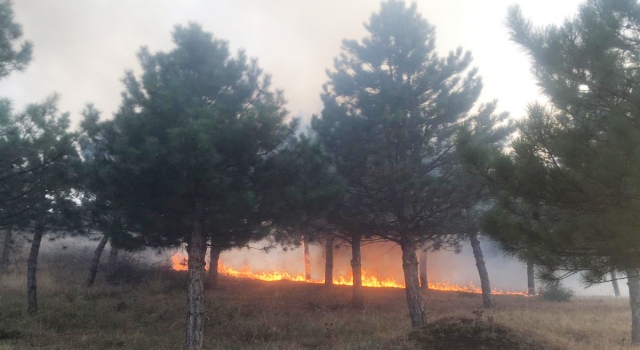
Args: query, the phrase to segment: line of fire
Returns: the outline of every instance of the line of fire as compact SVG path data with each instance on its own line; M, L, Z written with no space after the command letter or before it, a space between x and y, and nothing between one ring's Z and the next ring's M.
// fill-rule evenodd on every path
M325 284L325 279L314 279L310 277L310 256L304 253L303 258L305 269L305 273L291 273L285 270L270 269L254 270L246 262L241 269L235 269L227 265L223 262L219 260L217 270L219 275L270 282L281 281L287 281L320 284ZM361 283L363 287L378 288L405 288L404 283L398 281L393 278L385 278L377 276L363 268L361 271ZM439 282L428 282L428 289L438 291L470 293L477 294L482 294L482 289L471 282L467 285L463 285L452 283L445 281ZM176 271L188 271L188 258L182 249L171 256L171 268ZM333 277L333 285L353 286L354 280L352 273ZM496 289L492 289L491 295L507 295L529 297L528 291L517 291ZM209 272L210 266L210 260L206 260L205 270Z

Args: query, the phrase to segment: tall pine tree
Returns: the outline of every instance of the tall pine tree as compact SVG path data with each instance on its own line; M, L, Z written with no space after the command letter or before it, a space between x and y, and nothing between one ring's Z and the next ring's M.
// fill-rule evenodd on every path
M121 107L114 120L105 125L110 136L110 157L120 202L126 208L141 213L147 224L156 220L163 225L143 225L143 234L169 241L176 239L188 242L189 283L186 334L186 349L203 349L204 310L203 269L207 238L211 236L224 242L235 237L225 227L227 217L242 207L247 212L254 211L260 202L255 187L257 173L265 161L279 148L295 126L284 123L287 115L282 92L271 90L269 76L264 74L255 60L249 60L241 50L235 57L230 53L226 42L215 39L196 24L176 27L173 33L174 50L152 54L144 47L138 56L144 72L139 79L130 71L124 80L126 87Z
M602 282L611 270L627 271L632 317L632 341L640 344L640 258L637 253L640 248L640 236L637 231L639 206L638 193L640 174L640 80L637 73L640 68L640 5L634 0L590 0L581 6L577 16L566 20L562 25L536 28L523 17L518 6L510 9L508 23L512 39L522 47L532 60L534 74L542 91L549 100L549 105L533 104L528 110L528 117L519 124L520 137L512 144L512 152L504 155L494 151L477 154L474 160L477 169L489 180L498 200L497 205L484 220L485 230L512 254L525 254L545 278L554 278L554 272L561 270L571 273L583 272L588 283Z
M402 1L383 2L380 12L373 14L365 26L370 35L360 41L344 40L342 54L336 59L323 95L324 108L321 117L313 119L313 126L348 185L346 203L352 203L344 215L362 233L375 234L399 244L403 253L402 262L405 278L407 302L413 327L424 325L426 319L419 287L417 249L424 241L454 232L451 224L470 204L469 198L477 194L465 187L455 148L456 130L474 104L482 88L476 69L470 69L471 54L459 49L442 58L435 52L435 30L419 15L415 3L407 7Z

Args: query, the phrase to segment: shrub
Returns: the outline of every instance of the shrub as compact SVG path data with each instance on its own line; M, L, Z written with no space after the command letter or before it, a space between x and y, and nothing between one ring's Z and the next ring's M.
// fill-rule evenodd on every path
M547 284L540 288L539 293L543 298L543 299L548 301L565 302L569 302L572 297L573 297L574 293L572 290L563 286L558 282L553 282Z

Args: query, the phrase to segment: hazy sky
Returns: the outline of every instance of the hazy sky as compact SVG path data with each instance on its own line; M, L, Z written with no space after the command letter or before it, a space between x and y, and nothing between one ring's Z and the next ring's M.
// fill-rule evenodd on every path
M325 69L332 67L333 58L339 54L342 39L361 39L366 33L363 24L373 12L379 10L379 1L373 0L143 0L13 0L17 21L23 24L25 36L35 44L33 61L25 73L15 73L0 83L0 95L14 100L17 109L27 103L39 101L55 91L61 94L61 110L70 111L76 121L85 103L92 102L109 116L118 108L123 87L120 81L126 69L138 69L136 54L140 46L145 45L153 51L170 50L172 46L170 34L174 25L196 21L218 38L228 40L233 49L244 48L250 56L257 57L265 70L273 75L274 86L284 89L291 114L307 117L321 110L319 95L326 80ZM485 84L480 101L499 99L500 109L509 111L515 116L521 116L527 104L536 98L537 88L530 75L527 57L508 39L504 21L508 5L519 2L525 15L539 25L557 23L574 14L581 0L418 0L418 9L437 30L437 49L443 54L460 46L472 52Z

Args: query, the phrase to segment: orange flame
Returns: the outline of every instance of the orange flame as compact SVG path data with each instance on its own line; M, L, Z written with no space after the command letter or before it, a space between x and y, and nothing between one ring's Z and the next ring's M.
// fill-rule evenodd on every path
M243 267L240 271L227 266L220 262L218 266L218 271L221 275L265 281L280 281L284 280L289 281L313 283L324 283L324 280L306 279L302 274L292 275L285 271L253 271L247 266ZM366 270L362 269L362 285L366 287L387 288L405 288L404 283L398 283L393 278L380 279L373 275L369 274ZM459 292L481 294L482 290L471 282L467 286L442 282L433 283L429 282L429 290ZM171 261L173 270L180 271L184 271L188 270L187 260L181 252L178 252L172 256ZM528 297L527 292L521 291L506 291L498 289L492 289L492 295L515 295ZM350 273L348 276L340 276L334 279L333 283L336 285L353 285L353 277ZM208 262L205 268L208 269Z
M176 271L187 271L188 269L188 260L181 252L177 252L172 256L171 261L172 269Z

